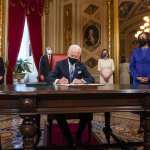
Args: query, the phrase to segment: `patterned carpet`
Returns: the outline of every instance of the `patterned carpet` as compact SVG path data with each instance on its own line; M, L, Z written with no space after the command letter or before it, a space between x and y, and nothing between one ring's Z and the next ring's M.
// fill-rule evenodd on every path
M143 139L143 134L137 134L137 132L139 125L139 117L137 114L129 113L112 113L111 124L113 131L119 138L121 138L126 141L142 141ZM22 121L20 117L18 116L0 116L0 134L2 146L2 149L7 150L7 149L20 148L22 145L22 139L21 135L19 131L19 127ZM93 133L97 140L101 143L106 143L105 135L104 134L102 130L104 126L104 118L102 113L100 114L94 114L94 117L92 123L92 127ZM42 145L44 140L43 141L44 133L44 127L47 122L46 119L46 115L42 115L41 120L41 125L42 135L39 146L40 145ZM68 122L77 122L77 120L71 120ZM115 142L112 138L110 142L115 143ZM140 150L144 148L140 147L137 149Z

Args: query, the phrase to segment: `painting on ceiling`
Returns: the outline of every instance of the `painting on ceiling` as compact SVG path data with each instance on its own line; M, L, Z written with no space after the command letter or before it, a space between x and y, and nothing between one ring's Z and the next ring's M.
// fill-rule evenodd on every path
M127 1L125 1L121 3L119 7L119 14L120 18L126 18L131 11L131 10L135 4L135 2Z
M146 12L149 12L150 10L150 0L146 0L142 2L138 9L136 13L136 15Z

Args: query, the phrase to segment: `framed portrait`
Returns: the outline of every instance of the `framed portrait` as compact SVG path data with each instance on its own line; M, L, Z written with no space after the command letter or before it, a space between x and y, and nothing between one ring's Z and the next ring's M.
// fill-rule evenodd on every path
M92 21L92 22L87 23L83 28L83 46L88 49L90 50L94 50L95 49L100 45L101 37L101 31L100 24L97 23Z

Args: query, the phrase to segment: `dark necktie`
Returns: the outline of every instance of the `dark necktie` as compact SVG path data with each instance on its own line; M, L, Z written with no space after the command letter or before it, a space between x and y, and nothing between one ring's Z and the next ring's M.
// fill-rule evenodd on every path
M74 70L73 66L71 64L70 69L70 81L72 81L73 80Z

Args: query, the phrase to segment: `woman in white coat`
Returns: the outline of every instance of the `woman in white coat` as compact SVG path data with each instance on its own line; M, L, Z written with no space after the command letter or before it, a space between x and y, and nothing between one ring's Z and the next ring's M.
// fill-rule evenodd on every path
M100 80L99 82L103 84L113 84L113 73L115 69L114 67L114 63L113 59L109 58L109 53L107 49L103 49L101 53L100 59L98 61L98 70L100 74Z

